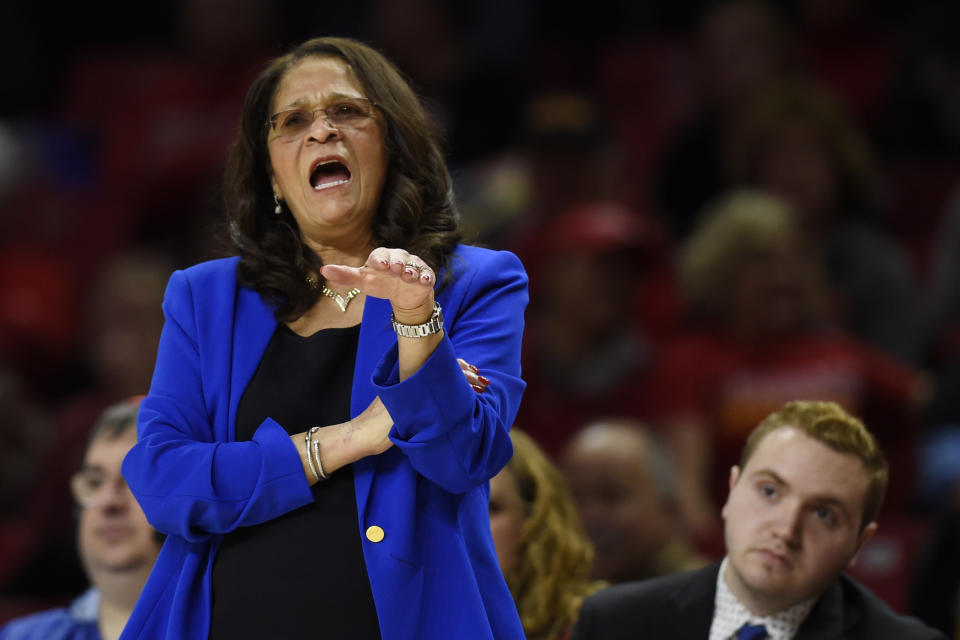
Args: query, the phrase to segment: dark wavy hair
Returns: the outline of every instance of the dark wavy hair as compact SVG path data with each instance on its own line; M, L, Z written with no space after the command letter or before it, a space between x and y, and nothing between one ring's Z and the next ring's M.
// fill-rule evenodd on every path
M420 257L438 273L441 287L449 276L447 268L453 251L461 239L450 177L438 132L412 88L398 69L379 52L357 41L340 38L316 38L305 41L290 52L272 61L249 88L244 102L240 131L229 153L225 170L224 195L231 251L241 257L238 267L238 282L259 292L274 307L277 319L287 321L298 318L315 303L321 292L306 283L307 273L319 274L321 258L303 243L297 223L285 205L281 215L275 215L267 146L269 111L280 81L290 69L306 58L336 58L345 62L383 118L388 165L382 193L371 225L374 245L402 248Z

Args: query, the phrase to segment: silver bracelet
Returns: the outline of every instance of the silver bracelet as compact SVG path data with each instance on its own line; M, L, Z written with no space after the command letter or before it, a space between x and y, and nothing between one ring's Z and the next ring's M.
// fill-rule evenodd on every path
M316 426L307 430L305 434L305 439L307 459L309 466L317 482L319 482L321 479L313 459L312 452L313 434L320 428Z
M319 475L322 480L327 480L328 478L323 468L319 452L319 440L312 440L313 452L313 456L315 460L316 465L319 471Z

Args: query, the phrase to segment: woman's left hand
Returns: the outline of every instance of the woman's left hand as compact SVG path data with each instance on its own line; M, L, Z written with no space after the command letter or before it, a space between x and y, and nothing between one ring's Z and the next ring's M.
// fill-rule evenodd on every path
M457 361L468 382L477 393L483 393L491 382L488 379L481 375L479 369L473 365L458 357Z
M419 324L427 321L433 312L436 275L431 267L418 257L402 249L378 247L370 253L364 265L360 267L350 267L342 265L323 265L321 275L330 282L344 287L357 288L366 295L389 300L392 305L397 321L406 324Z

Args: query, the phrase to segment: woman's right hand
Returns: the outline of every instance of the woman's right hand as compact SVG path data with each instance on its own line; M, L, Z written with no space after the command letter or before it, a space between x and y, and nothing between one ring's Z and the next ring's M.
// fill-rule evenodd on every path
M356 444L360 452L365 452L360 457L368 455L376 455L382 453L391 447L393 443L389 439L388 435L393 425L393 421L378 395L363 412L349 421L350 427L350 436L357 439Z
M327 476L341 468L368 456L382 453L394 445L388 436L393 425L393 421L378 395L363 412L346 422L328 426L317 430L311 438L316 442L321 466ZM309 461L305 433L290 435L291 440L297 447L306 478L311 485L318 481L314 474Z

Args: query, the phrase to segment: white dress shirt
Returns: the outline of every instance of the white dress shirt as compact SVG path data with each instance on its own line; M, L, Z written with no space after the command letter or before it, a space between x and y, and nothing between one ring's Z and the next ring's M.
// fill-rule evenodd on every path
M767 630L769 640L792 640L816 602L817 598L813 598L795 605L787 609L768 616L758 616L747 610L731 591L724 577L729 559L725 557L721 564L717 579L713 618L710 630L709 640L736 640L736 634L744 624L763 625Z

